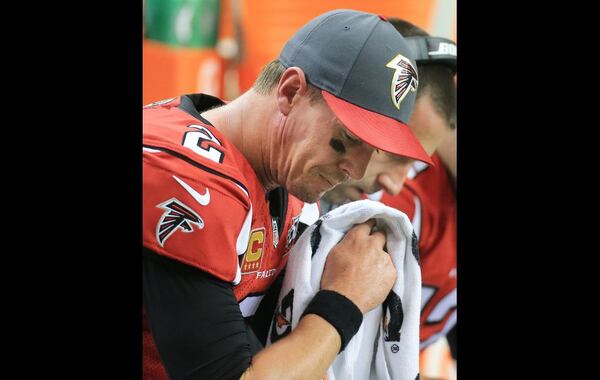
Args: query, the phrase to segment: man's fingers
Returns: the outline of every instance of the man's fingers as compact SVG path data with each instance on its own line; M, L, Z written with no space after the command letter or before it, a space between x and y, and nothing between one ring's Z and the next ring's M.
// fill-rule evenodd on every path
M382 231L376 231L372 233L371 232L371 236L383 249L383 247L385 244L387 239L385 233Z
M378 245L382 247L386 244L386 236L383 231L373 230L376 224L376 219L370 219L364 222L354 225L348 233L352 233L362 235L369 235L374 238Z
M362 223L356 224L350 229L348 233L353 233L366 234L370 234L372 230L376 223L375 219L370 219Z

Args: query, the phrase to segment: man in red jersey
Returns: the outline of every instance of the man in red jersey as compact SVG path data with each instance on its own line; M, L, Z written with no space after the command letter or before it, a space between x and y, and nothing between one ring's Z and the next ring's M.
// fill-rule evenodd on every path
M375 153L362 179L349 181L328 192L321 203L321 213L326 212L339 204L367 197L403 211L411 220L419 239L422 279L422 302L420 340L420 349L425 348L450 331L456 324L456 200L453 182L456 171L455 160L451 159L456 142L455 117L455 93L456 47L452 41L429 36L425 31L404 20L390 19L390 21L416 50L415 54L420 80L415 106L409 125L429 155L442 146L446 162L442 161L437 152L431 155L436 167L430 167L403 157L396 157L383 152ZM449 339L454 356L456 351L455 333Z
M253 315L263 295L287 261L287 253L295 241L302 202L314 202L334 186L350 178L361 179L375 149L431 163L430 158L406 124L412 111L419 79L406 41L384 17L356 11L339 10L328 12L310 21L287 42L278 59L266 66L252 89L228 104L208 95L188 95L150 105L144 108L143 165L143 235L144 379L319 378L356 332L364 314L383 302L395 280L396 272L384 248L386 238L382 232L372 232L373 220L355 226L329 254L319 292L307 307L297 328L262 351L243 321Z

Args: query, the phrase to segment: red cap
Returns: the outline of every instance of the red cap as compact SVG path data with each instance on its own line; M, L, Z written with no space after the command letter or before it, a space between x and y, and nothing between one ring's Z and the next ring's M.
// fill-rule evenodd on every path
M433 162L416 137L407 125L397 120L352 104L333 95L326 91L322 90L323 96L328 105L339 120L355 135L368 144L378 149L394 154L404 156L424 162L432 166L435 166Z

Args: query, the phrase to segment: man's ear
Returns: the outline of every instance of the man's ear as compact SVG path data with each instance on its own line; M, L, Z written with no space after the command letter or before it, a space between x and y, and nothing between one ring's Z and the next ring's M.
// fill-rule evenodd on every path
M284 71L277 87L277 101L280 112L287 116L293 107L294 99L297 95L303 96L307 91L307 84L303 70L298 67L290 67Z

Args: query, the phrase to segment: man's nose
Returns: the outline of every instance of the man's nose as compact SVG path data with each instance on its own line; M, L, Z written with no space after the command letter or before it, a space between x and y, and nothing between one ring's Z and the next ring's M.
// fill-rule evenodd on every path
M402 189L403 185L407 178L411 165L407 163L395 166L394 168L381 173L377 177L378 183L382 186L385 191L391 195L397 195Z
M358 149L353 149L352 154L347 155L339 164L340 169L344 171L350 178L357 180L361 179L364 175L374 150L370 147L366 145L356 148Z

